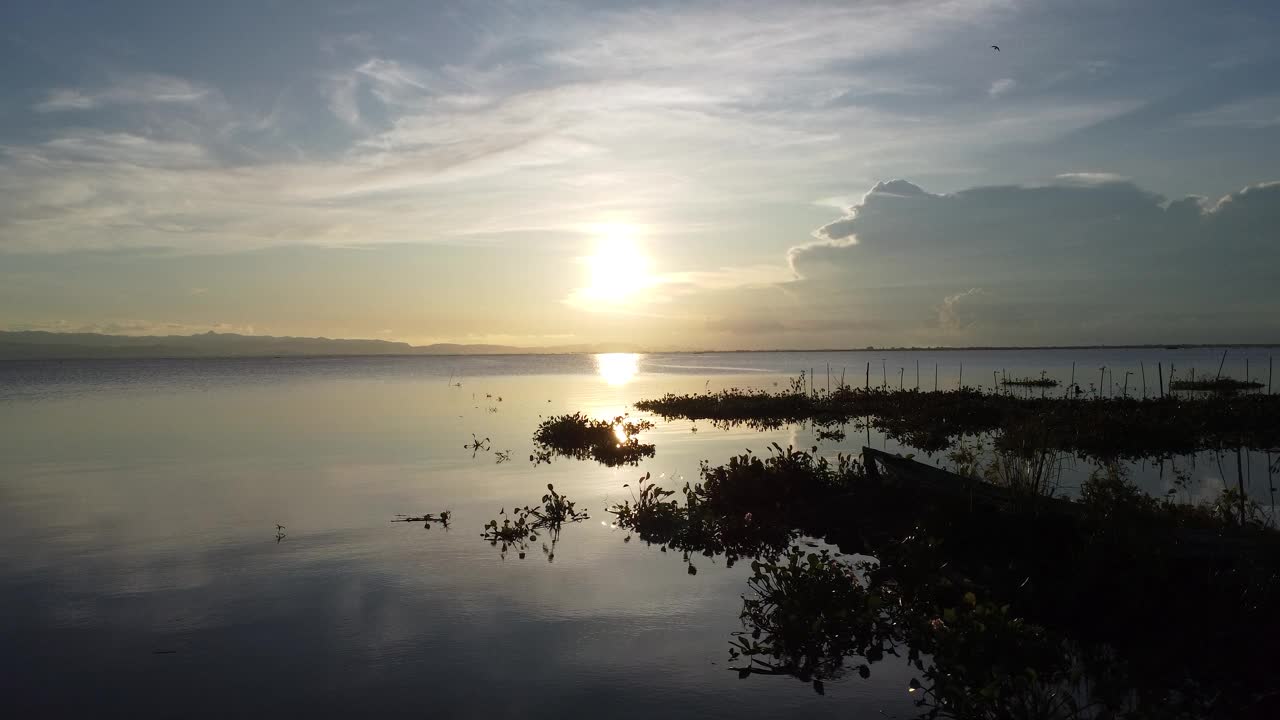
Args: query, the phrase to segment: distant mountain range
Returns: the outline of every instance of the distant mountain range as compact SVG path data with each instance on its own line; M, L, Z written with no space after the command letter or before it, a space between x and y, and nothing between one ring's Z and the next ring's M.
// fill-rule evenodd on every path
M126 336L89 333L59 333L39 331L0 331L0 359L169 358L220 357L269 357L394 355L399 356L432 355L480 355L545 353L633 352L637 349L613 346L581 345L533 348L483 344L438 344L414 346L407 343L378 340L258 336L213 332L187 336Z

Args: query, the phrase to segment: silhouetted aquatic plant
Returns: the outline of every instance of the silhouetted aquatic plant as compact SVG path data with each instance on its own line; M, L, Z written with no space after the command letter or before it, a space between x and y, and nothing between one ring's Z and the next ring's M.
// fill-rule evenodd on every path
M774 557L797 536L796 527L804 521L804 515L827 499L848 490L861 474L861 467L854 458L839 454L834 462L817 454L773 444L770 455L760 459L749 452L732 458L724 467L702 463L699 483L686 483L681 491L684 504L672 499L676 491L657 486L648 474L641 477L629 500L609 508L620 526L636 533L645 542L680 551L687 561L691 555L724 555L730 565L742 558Z
M786 525L757 522L751 512L722 506L716 498L708 496L704 486L685 484L682 491L684 505L670 499L676 491L663 489L650 481L648 473L637 482L638 495L633 493L632 499L607 509L615 517L617 525L639 536L645 543L658 545L664 553L668 548L681 553L692 574L697 574L690 557L697 555L709 557L723 554L729 567L743 557L772 557L786 547L796 534Z
M874 554L877 562L856 569L837 557L790 548L781 560L756 563L743 610L744 633L734 638L731 654L744 677L759 673L794 675L824 692L824 683L855 667L863 677L884 656L897 653L919 672L910 687L925 717L988 718L1041 717L1247 717L1280 691L1280 684L1248 649L1280 640L1280 627L1271 608L1280 600L1280 545L1274 532L1239 519L1237 499L1228 494L1216 505L1191 506L1149 496L1126 479L1118 464L1111 464L1085 482L1079 502L1047 499L1040 503L984 502L957 477L955 492L940 493L938 484L914 486L881 473L847 472L843 492L825 493L810 479L775 480L780 493L790 498L783 524L838 544L842 551ZM651 516L680 529L680 508L665 491L640 495ZM760 475L768 460L737 459L703 474L728 479ZM736 507L735 494L720 486L709 494L718 508ZM807 476L815 462L775 462ZM736 526L733 513L703 513ZM836 586L842 576L857 578L862 581ZM794 495L787 486L812 489ZM1019 497L1003 487L1001 497Z
M846 433L842 428L838 427L832 428L817 428L815 436L818 441L825 441L840 442L846 439Z
M746 631L735 634L729 652L730 661L739 663L734 669L743 678L753 674L790 675L811 684L816 692L824 692L824 682L843 676L848 659L859 656L867 661L856 666L863 678L870 676L870 664L893 652L893 638L880 620L882 599L876 594L867 592L854 567L830 555L828 550L809 554L794 546L776 562L751 561L753 575L748 581L749 595L744 596L740 618Z
M1023 448L1018 450L1000 449L990 453L980 439L962 439L948 454L954 472L962 476L980 479L995 486L1006 488L1016 494L1045 497L1053 497L1060 488L1063 471L1069 458L1066 454L1044 448Z
M435 524L440 524L443 528L448 529L452 516L452 512L447 510L435 515L429 513L418 516L397 515L396 519L391 522L422 522L425 529L430 529Z
M825 550L815 553L793 547L776 563L754 562L740 616L744 629L730 643L729 657L742 679L755 674L789 675L809 684L822 695L826 683L854 670L864 679L871 676L873 665L890 656L902 657L920 673L908 687L927 717L996 718L1015 704L1054 697L1046 706L1068 714L1030 715L1024 717L1075 717L1081 706L1067 690L1069 664L1062 656L1060 643L1043 629L1012 614L1010 606L980 600L974 592L939 575L898 572L901 564L885 570L882 563L862 563L857 567ZM905 564L908 553L920 559L922 548L901 548L893 562Z
M541 422L534 434L535 451L529 457L534 464L549 463L555 455L577 459L591 459L607 466L636 465L643 459L654 456L654 445L639 442L638 434L654 427L648 420L629 420L626 415L609 420L597 420L579 412L571 415L554 416Z
M472 441L464 446L464 449L472 450L472 455L473 459L480 451L490 451L490 438L487 437L482 439L476 437L474 433L472 435Z
M1056 387L1060 384L1056 379L1047 377L1047 373L1043 370L1040 376L1036 378L1027 377L1021 378L1005 378L999 383L1004 386L1049 388Z
M1169 390L1180 391L1203 391L1221 393L1233 393L1248 390L1257 390L1264 387L1262 383L1250 380L1242 380L1226 377L1221 377L1212 379L1194 379L1170 381Z
M562 525L589 519L588 513L576 510L576 504L554 490L550 482L547 486L548 493L542 496L542 507L529 506L513 508L512 514L508 517L505 508L500 511L501 525L497 519L486 522L482 536L494 546L501 546L500 553L504 558L509 549L516 549L520 558L525 559L529 543L538 540L540 532L548 535L551 545L542 547L550 562L554 559L554 549Z
M1252 394L1209 394L1193 397L1134 398L1121 396L1083 400L984 393L971 388L949 391L862 389L841 387L833 391L804 394L732 389L713 394L669 395L637 402L637 408L668 418L710 421L718 427L740 425L772 430L789 423L809 421L827 428L863 419L895 441L926 452L942 451L965 436L995 434L997 446L1010 451L1031 450L1065 451L1098 458L1163 456L1212 449L1243 447L1257 449L1280 447L1280 395Z

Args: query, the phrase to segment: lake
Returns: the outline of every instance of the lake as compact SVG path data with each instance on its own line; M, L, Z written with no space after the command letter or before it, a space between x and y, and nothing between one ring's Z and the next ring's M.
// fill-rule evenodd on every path
M823 696L791 677L737 677L727 656L750 569L696 557L694 575L678 555L627 538L605 511L646 471L672 489L697 478L700 460L718 464L747 449L764 454L769 444L819 446L820 453L855 452L864 444L909 452L875 433L820 444L808 425L764 431L658 419L642 438L656 453L637 467L608 468L589 461L530 462L531 436L542 417L580 411L600 419L622 415L640 398L734 387L773 389L812 369L816 386L867 382L915 387L918 360L921 387L993 384L992 372L1067 379L1074 362L1077 383L1118 386L1127 371L1124 393L1156 392L1156 371L1216 373L1221 349L859 352L0 362L0 679L12 717L59 714L197 717L411 713L448 717L687 716L911 717L914 712L906 663L880 662L867 680L854 673L827 685ZM565 527L556 545L505 556L480 537L483 525L503 509L537 503L549 482L591 514L591 520ZM1235 458L1203 453L1181 459L1195 499L1210 499L1237 474ZM1274 510L1271 455L1247 452L1241 466L1250 496ZM1270 348L1231 349L1223 373L1267 381ZM1131 466L1132 477L1154 495L1171 489L1172 466L1140 462ZM445 510L454 513L449 529L392 520ZM1070 478L1088 475L1087 463L1076 464ZM1115 382L1098 379L1105 365Z

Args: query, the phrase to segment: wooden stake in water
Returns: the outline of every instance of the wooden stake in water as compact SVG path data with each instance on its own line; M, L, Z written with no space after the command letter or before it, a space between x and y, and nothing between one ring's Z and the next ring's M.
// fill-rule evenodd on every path
M899 388L900 390L904 389L904 378L905 368L900 367L900 384Z
M1106 367L1104 366L1100 368L1100 378L1098 390L1098 396L1100 399L1103 388L1105 384L1105 379Z
M993 394L999 391L998 375L998 371L993 371Z
M1228 351L1224 348L1224 352L1220 362L1217 375L1214 380L1220 379L1223 367Z
M882 387L887 388L887 366L886 361L882 358Z
M1272 507L1274 508L1276 504L1275 496L1276 490L1273 478L1272 461L1270 451L1267 451L1266 456L1266 464L1268 480L1268 484Z
M1140 361L1141 376L1143 387L1143 399L1145 400L1147 397L1147 382L1145 376L1145 367L1144 362Z
M1068 394L1074 386L1074 379L1076 368L1076 364L1073 360L1071 372L1070 381L1067 387Z
M917 357L916 362L916 390L918 391L920 387L920 367L919 360Z
M1269 356L1269 360L1268 383L1268 395L1272 394L1272 382L1273 356Z
M1159 395L1162 400L1164 397L1164 384L1163 377L1162 362L1158 362L1158 379Z
M963 365L962 361L959 365L958 389L962 389L963 387L962 379L963 375Z
M934 389L936 393L938 389L938 376L939 378L938 369L938 364L939 363L935 362L935 387Z
M1242 453L1241 448L1237 447L1237 454L1238 488L1239 495L1240 515L1240 522L1242 526L1245 521L1245 490L1242 467Z
M869 391L869 380L870 362L868 361L866 365L866 369L865 388Z

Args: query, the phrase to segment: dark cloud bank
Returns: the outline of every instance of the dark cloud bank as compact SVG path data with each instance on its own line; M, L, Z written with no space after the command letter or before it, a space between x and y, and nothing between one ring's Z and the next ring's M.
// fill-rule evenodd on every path
M814 231L815 240L789 249L788 262L796 277L788 289L820 312L890 319L905 335L941 335L939 342L991 342L1008 344L1197 341L1271 342L1280 337L1280 181L1255 185L1213 201L1198 197L1170 200L1107 174L1062 175L1051 185L978 187L950 194L933 194L903 179L879 183L842 217Z

